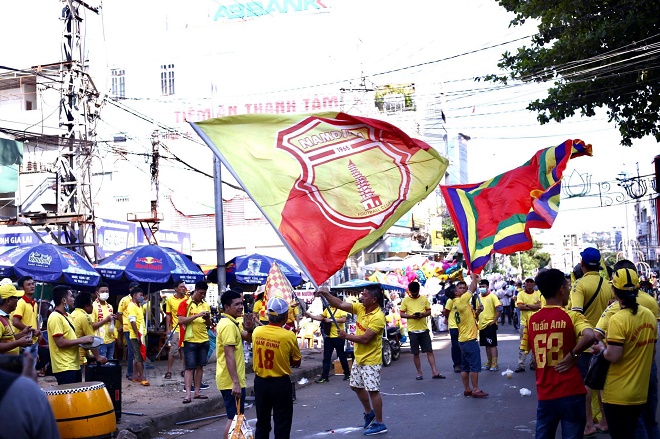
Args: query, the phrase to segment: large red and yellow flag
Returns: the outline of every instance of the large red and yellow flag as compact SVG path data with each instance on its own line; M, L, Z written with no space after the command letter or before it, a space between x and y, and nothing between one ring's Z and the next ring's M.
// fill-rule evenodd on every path
M245 115L224 117L190 124L243 187L271 223L298 261L317 284L321 284L341 268L349 256L373 243L406 212L436 188L445 172L448 162L426 143L412 138L391 124L378 120L353 116L343 113L330 112L311 115Z
M462 246L469 270L479 274L491 258L491 253L509 254L530 249L534 245L528 229L533 228L547 229L551 227L559 211L562 174L571 158L592 154L592 147L579 140L568 140L557 146L540 150L528 161L521 166L480 183L449 186L440 186Z

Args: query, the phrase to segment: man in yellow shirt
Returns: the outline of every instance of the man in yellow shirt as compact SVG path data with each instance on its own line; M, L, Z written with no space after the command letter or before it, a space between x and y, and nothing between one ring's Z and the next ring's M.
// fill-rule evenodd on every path
M236 291L230 290L222 294L220 301L223 309L217 327L216 345L217 349L216 385L222 394L227 414L227 421L223 435L223 439L227 439L232 420L237 413L236 398L240 398L240 412L244 414L244 409L246 393L246 380L243 341L251 342L255 322L252 314L245 318L242 325L237 319L243 315L243 300L241 294Z
M207 363L209 344L208 330L211 326L210 307L204 300L208 289L208 284L202 280L195 284L195 289L189 298L181 303L177 312L180 326L185 327L185 332L183 344L184 354L186 396L182 403L187 404L191 402L191 389L194 373L194 394L193 399L208 399L208 397L199 393L203 375L203 368Z
M458 339L459 333L458 326L456 322L455 313L451 313L456 296L457 290L460 290L460 296L468 289L466 282L460 281L453 286L448 286L445 290L445 295L448 299L443 310L443 316L447 319L448 329L450 334L451 344L451 355L455 374L456 373L461 373L461 351Z
M292 366L299 366L302 358L297 342L295 334L281 327L286 323L289 313L289 306L283 298L274 297L269 300L267 305L269 325L256 327L252 336L254 357L253 366L255 374L254 387L257 422L255 434L255 438L265 438L269 437L271 426L270 420L272 415L274 427L274 437L279 438L290 438L293 410L292 384L290 378Z
M382 397L380 393L380 376L382 365L382 339L385 327L385 317L382 311L384 297L379 284L367 285L361 295L361 303L353 303L345 302L325 291L321 292L331 306L356 315L356 333L352 335L342 331L338 332L339 337L353 342L355 358L351 372L350 383L351 388L357 395L364 408L364 420L365 436L387 432L387 428L383 422L382 409Z
M535 283L533 278L527 278L524 283L524 287L523 291L519 292L517 296L517 305L520 315L520 324L519 329L521 340L521 344L525 328L528 324L529 318L536 312L541 309L541 293L535 289ZM525 363L527 355L530 351L519 348L518 365L514 372L518 373L525 372ZM533 353L530 357L530 371L536 370L536 365Z
M93 302L90 294L86 292L79 292L74 301L75 309L70 315L75 331L77 337L94 336L94 331L92 325L91 315L93 314ZM95 359L101 364L107 363L107 358L99 354L98 347L90 350ZM79 347L80 362L83 366L83 368L86 367L87 361L87 350Z
M14 328L19 331L25 330L28 326L32 328L32 344L25 349L31 354L35 367L38 359L38 342L41 337L39 318L39 305L34 298L35 286L33 278L29 276L23 276L17 280L19 289L25 293L19 300L16 309L12 314L11 322Z
M480 349L477 340L478 332L478 328L471 302L473 294L476 290L477 286L478 276L473 274L471 283L468 292L461 288L455 289L455 298L451 312L454 313L459 332L458 339L461 351L461 377L464 388L464 397L483 398L488 396L489 394L480 389L478 383L479 374L481 371L481 364Z
M144 375L144 358L142 352L144 344L144 337L146 337L146 327L144 317L144 311L143 306L145 302L143 289L136 287L131 290L131 295L132 299L128 306L124 317L129 321L129 343L134 355L133 358L133 381L145 386L151 385Z
M130 341L130 323L126 314L128 306L132 300L131 290L139 287L139 282L131 282L129 285L129 293L120 300L117 309L117 313L119 321L118 332L118 341L126 346L127 354L127 369L126 378L133 381L133 375L134 355Z
M184 369L182 352L180 348L181 344L180 342L179 319L177 314L180 304L186 300L187 289L184 281L179 281L174 283L174 295L167 298L165 311L166 315L166 324L167 336L170 337L170 347L168 357L168 368L164 379L171 379L172 375L172 368L174 361L177 356L181 359L182 365L182 372Z
M0 285L0 354L18 355L21 348L26 348L32 345L31 327L27 327L18 333L15 332L10 319L10 314L16 309L18 300L23 296L23 292L16 290L13 284Z
M109 299L109 287L107 283L101 282L95 287L97 298L93 304L93 309L92 328L96 331L96 335L104 340L102 345L98 349L100 355L110 359L114 358L115 343L117 336L117 331L114 324L113 306L106 301Z
M481 305L478 315L478 319L480 338L480 345L485 347L487 358L487 362L482 368L483 370L498 371L498 362L497 331L498 327L497 322L502 312L502 306L498 297L489 290L489 282L486 278L479 281L478 291L480 298Z
M47 323L48 336L51 366L58 385L82 382L82 373L80 367L79 344L93 343L94 337L90 335L77 338L73 324L68 313L74 307L74 300L72 292L68 286L60 285L53 289L52 294L55 308L49 317Z
M420 285L416 280L408 284L409 295L404 298L400 307L400 314L402 319L407 319L407 326L413 360L417 373L416 380L422 380L423 376L421 368L420 351L427 354L427 359L432 370L432 379L443 379L447 377L438 373L435 360L430 333L427 320L431 313L431 306L426 296L420 296Z
M332 353L336 350L338 358L342 366L344 373L344 381L350 380L350 372L347 357L345 351L345 339L339 338L337 328L331 318L331 313L335 318L340 330L345 330L345 323L347 319L347 313L340 309L332 307L325 308L321 316L310 315L307 311L305 315L313 320L320 321L330 326L330 330L329 334L325 334L323 345L324 349L323 356L323 367L321 377L315 380L316 383L325 383L329 381L329 374L330 370ZM323 286L319 289L330 291L328 287ZM330 292L335 297L336 293Z

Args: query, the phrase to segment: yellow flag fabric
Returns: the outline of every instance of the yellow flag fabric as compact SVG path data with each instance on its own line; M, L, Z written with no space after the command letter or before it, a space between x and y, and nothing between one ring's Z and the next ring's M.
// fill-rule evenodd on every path
M190 124L243 187L271 223L298 261L317 284L321 284L342 267L347 257L372 244L405 213L436 188L445 172L448 162L426 143L412 138L396 127L386 122L334 112L309 115L271 115L261 114L224 117Z

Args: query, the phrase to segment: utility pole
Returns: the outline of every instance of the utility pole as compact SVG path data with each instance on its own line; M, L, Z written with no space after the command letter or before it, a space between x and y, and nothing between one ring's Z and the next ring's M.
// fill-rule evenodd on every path
M87 71L85 55L81 42L82 17L79 13L81 8L98 14L98 9L80 0L63 0L64 6L61 17L64 23L62 45L64 59L60 65L60 77L62 84L60 107L60 126L66 128L66 132L60 144L59 156L56 163L57 199L57 217L45 220L44 225L58 244L70 248L95 263L98 258L94 212L91 189L91 162L96 146L96 136L95 123L99 116L101 105L100 95ZM52 224L57 225L58 233L54 232L47 227Z

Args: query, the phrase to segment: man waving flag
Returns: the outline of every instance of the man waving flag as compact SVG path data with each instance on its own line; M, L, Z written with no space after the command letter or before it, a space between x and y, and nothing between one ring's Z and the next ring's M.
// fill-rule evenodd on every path
M530 228L549 229L552 225L559 211L562 174L571 158L592 154L591 147L580 140L567 140L558 146L539 150L528 162L517 168L480 183L450 186L440 186L462 246L469 270L478 274L489 261L492 253L509 254L530 249L533 244L529 231Z
M309 115L277 115L257 114L224 117L190 124L240 183L270 222L291 251L315 282L321 284L341 268L349 256L373 243L406 212L437 187L449 163L425 142L411 138L398 128L386 122L334 112Z

